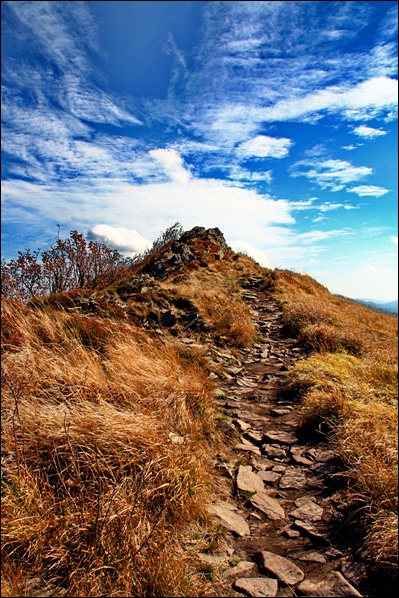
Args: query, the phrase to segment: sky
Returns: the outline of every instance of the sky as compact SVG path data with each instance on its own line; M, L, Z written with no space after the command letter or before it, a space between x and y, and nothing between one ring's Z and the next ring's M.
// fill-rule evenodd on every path
M373 1L225 1L88 1L2 1L2 258L14 260L23 249L47 249L59 232L63 239L74 229L129 256L143 252L166 229L178 221L186 231L195 226L219 227L231 247L256 259L264 267L296 270L312 276L332 292L349 297L388 302L398 297L397 87L397 2Z

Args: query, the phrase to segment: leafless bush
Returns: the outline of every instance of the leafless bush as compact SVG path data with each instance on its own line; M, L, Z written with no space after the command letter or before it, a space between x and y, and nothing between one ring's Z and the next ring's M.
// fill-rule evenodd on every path
M131 268L137 267L149 255L159 251L171 241L180 238L183 232L183 228L178 222L162 232L153 244L152 248L143 254L139 254L132 258L125 258L116 250L110 248L104 244L99 244L93 241L87 241L84 235L75 230L70 232L69 238L63 240L58 237L48 250L42 250L38 249L32 252L29 248L19 253L19 257L8 262L2 259L1 272L1 295L9 299L26 302L32 298L79 288L95 289L119 282Z

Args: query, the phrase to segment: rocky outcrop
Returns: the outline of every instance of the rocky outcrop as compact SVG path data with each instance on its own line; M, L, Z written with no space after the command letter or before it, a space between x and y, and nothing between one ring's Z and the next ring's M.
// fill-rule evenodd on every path
M205 266L210 262L222 259L233 254L232 250L229 248L221 231L217 228L206 229L203 227L196 227L191 230L186 232L177 240L171 242L159 252L149 258L142 270L156 279L163 280L167 279L170 275L178 272L183 269L185 265L190 265L193 267Z

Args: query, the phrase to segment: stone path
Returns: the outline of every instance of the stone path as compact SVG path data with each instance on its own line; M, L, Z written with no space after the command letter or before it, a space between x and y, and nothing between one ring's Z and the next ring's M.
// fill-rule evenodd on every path
M224 394L217 399L229 420L225 422L226 429L239 434L234 449L236 456L235 463L219 463L220 468L231 478L232 488L231 502L221 501L208 507L219 523L229 530L230 546L228 554L217 557L202 555L221 573L222 581L215 584L215 596L361 596L357 588L363 584L365 572L362 564L355 561L349 550L334 544L334 522L339 521L340 504L337 495L337 474L341 464L322 436L306 435L299 425L298 400L282 393L286 376L302 352L294 340L284 337L281 321L282 312L261 287L262 279L252 278L245 289L244 299L248 304L261 337L260 342L250 350L243 351L238 360L229 351L221 351L215 358L228 365L226 377L220 385Z

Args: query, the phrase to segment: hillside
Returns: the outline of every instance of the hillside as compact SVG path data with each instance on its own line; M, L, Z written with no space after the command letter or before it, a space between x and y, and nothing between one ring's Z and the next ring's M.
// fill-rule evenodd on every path
M357 301L364 304L373 309L380 310L387 312L398 313L398 301L397 299L393 301L383 303L379 303L371 300L365 299L357 299Z
M209 506L221 500L247 510L247 522L256 521L257 511L245 503L253 494L236 487L240 465L258 470L244 444L273 453L263 446L270 424L245 426L245 417L234 416L227 402L235 384L245 390L265 379L270 397L289 404L307 449L326 439L339 460L334 500L341 507L343 537L354 534L350 522L356 521L357 562L365 569L359 581L377 596L379 579L393 580L397 559L397 319L333 295L309 276L262 268L247 256L232 252L219 229L196 228L165 241L129 268L116 261L119 274L93 284L21 302L2 298L2 511L3 515L2 592L5 596L65 595L70 596L170 596L241 595L249 592L227 588L220 578L223 571L211 557L232 549L230 566L243 560L244 546L231 547L231 536L209 512ZM287 467L295 454L283 445L273 467ZM278 478L263 476L267 488L276 498L282 491ZM291 584L280 581L277 596L283 596ZM288 413L282 415L282 426L288 426ZM260 404L249 403L254 416ZM238 452L235 447L247 429ZM341 547L349 555L354 546Z

